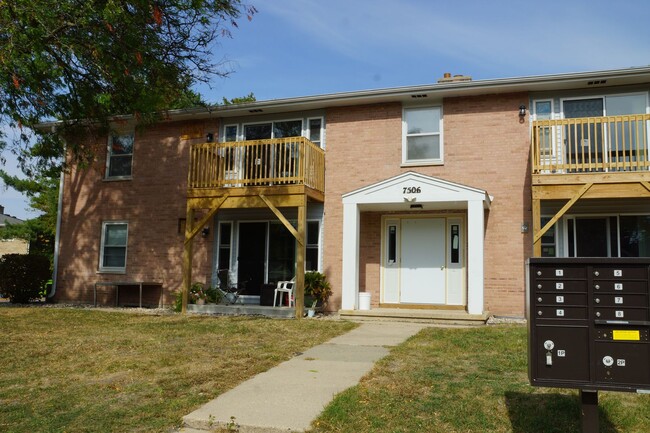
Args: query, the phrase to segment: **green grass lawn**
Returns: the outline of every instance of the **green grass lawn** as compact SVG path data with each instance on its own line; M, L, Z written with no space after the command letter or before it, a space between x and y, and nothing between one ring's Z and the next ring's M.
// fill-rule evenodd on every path
M393 350L390 355L378 363L375 368L359 385L344 392L337 397L314 424L314 432L441 433L493 433L503 432L526 433L581 433L579 397L577 391L530 387L527 376L527 339L525 326L500 326L474 329L452 329L428 328ZM600 433L650 433L650 396L627 393L600 392Z
M321 320L274 320L257 318L207 317L168 315L158 316L82 309L1 307L0 312L0 432L165 432L180 425L181 417L241 382L311 347L354 327L351 323Z

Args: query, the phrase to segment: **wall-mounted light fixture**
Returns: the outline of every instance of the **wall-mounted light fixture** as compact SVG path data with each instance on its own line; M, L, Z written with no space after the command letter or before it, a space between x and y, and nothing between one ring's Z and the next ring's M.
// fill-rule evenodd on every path
M521 227L521 233L528 233L529 229L529 225L528 222L522 222Z
M210 132L206 134L206 140L209 144L210 143L214 142L214 133Z
M201 235L203 238L207 238L208 237L210 232L210 228L208 227L204 227L201 231Z
M519 116L522 120L526 115L526 106L522 104L519 108Z

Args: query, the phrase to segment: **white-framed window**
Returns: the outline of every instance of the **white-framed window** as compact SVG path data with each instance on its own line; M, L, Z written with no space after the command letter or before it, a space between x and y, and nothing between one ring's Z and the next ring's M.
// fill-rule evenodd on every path
M300 118L295 120L282 120L269 122L244 124L243 129L244 140L255 140L290 137L298 137L302 135L302 121Z
M306 135L309 140L323 149L323 126L324 122L322 117L318 117L316 118L309 118L307 124L307 133Z
M305 271L318 271L320 262L320 236L321 232L320 227L320 222L317 220L307 222L306 243Z
M557 257L557 224L555 224L541 237L542 252L541 257ZM541 216L541 227L544 227L553 217L547 216Z
M430 107L405 108L403 111L403 153L402 162L406 165L437 164L442 164L444 159L442 128L442 106L433 106Z
M100 271L109 272L125 272L126 267L128 232L128 222L124 221L111 221L102 223L101 247L100 252L100 261L99 265Z
M127 133L118 132L109 134L107 156L106 179L130 178L132 175L132 166L134 142L134 132Z
M238 125L234 124L236 125L225 125L224 130L224 134L223 141L226 142L230 142L237 141L239 137L238 136Z
M549 126L544 126L539 129L539 146L540 156L543 158L548 158L554 155L555 151L553 132L553 127ZM533 110L534 120L553 120L553 101L549 99L547 100L535 100L533 104Z
M232 222L219 222L218 247L218 255L218 268L219 270L231 268L231 259L232 239L233 235L232 226L233 228Z

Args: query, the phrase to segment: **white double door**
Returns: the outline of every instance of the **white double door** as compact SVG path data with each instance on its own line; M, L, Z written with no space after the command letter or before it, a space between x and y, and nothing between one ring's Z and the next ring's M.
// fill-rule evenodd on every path
M461 222L460 218L444 218L405 218L387 221L385 225L384 286L383 303L462 305L464 301L463 290L463 255Z

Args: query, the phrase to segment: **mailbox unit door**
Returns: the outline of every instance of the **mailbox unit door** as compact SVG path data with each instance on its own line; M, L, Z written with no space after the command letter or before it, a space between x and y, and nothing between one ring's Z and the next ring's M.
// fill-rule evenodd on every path
M535 363L537 370L537 378L544 380L577 381L581 382L590 381L589 354L589 331L587 327L545 326L537 326L536 330L537 336L537 342L534 348ZM547 349L544 344L552 345L552 349Z
M650 344L646 343L614 342L608 342L596 341L595 346L596 381L605 384L615 383L646 386L650 383Z

